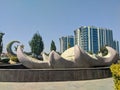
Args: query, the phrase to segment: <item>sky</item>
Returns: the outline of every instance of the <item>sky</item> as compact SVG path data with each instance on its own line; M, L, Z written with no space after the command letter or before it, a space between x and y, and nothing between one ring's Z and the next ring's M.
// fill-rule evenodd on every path
M39 32L43 40L44 44L44 52L50 52L50 47L52 39L55 43L57 48L57 51L60 51L60 46L59 39L63 36L74 35L74 30L82 26L93 26L107 28L112 30L113 32L113 36L114 40L120 41L120 0L0 0L0 32L4 32L5 34L3 37L4 53L6 50L6 45L10 42L14 40L17 40L21 42L25 47L25 51L30 51L30 47L28 43L36 32Z

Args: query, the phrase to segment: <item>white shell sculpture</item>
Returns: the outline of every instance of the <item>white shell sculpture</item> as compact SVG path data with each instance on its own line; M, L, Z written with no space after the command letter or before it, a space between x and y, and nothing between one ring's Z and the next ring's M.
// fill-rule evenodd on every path
M54 51L51 52L49 56L46 56L43 52L42 57L43 55L43 60L41 61L33 58L24 54L23 52L23 48L20 46L18 46L17 51L17 56L20 62L25 66L29 68L35 69L46 68L85 68L90 67L105 66L109 66L113 63L116 63L118 59L118 55L116 51L112 48L107 46L106 47L108 51L108 54L106 56L96 55L91 55L86 52L78 46L76 44L75 46L67 50L61 54L61 56Z
M75 66L75 62L73 61L62 58L61 56L54 51L52 51L49 56L49 60L52 68L74 68Z
M96 55L94 54L92 55L84 51L84 50L80 48L76 49L78 48L75 48L75 55L78 55L76 56L77 58L75 60L78 67L97 67L101 66L99 67L104 66L109 66L113 63L116 63L119 57L118 58L118 53L116 52L117 51L112 48L108 46L106 46L107 51L108 49L108 54L104 56L98 55L100 54Z
M20 46L18 46L17 51L17 55L18 59L22 64L28 68L35 69L46 68L50 68L50 65L48 61L41 61L26 55L26 54L23 53L23 48Z

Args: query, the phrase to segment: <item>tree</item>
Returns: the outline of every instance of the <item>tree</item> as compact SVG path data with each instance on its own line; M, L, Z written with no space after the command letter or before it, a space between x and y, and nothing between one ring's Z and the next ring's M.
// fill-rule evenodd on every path
M3 38L4 33L0 33L0 55L2 53L3 47L2 36Z
M92 51L88 51L88 53L92 55L94 53Z
M104 46L100 48L100 52L102 53L102 56L104 56L108 54L108 50L107 50L106 46Z
M69 42L68 45L67 49L71 48L71 46Z
M52 52L52 50L56 51L56 46L54 41L52 40L50 49Z
M33 57L37 57L37 59L39 55L40 55L44 48L44 44L42 40L42 38L39 33L40 32L38 32L34 34L31 41L30 40L29 44L31 48L31 51L33 55Z

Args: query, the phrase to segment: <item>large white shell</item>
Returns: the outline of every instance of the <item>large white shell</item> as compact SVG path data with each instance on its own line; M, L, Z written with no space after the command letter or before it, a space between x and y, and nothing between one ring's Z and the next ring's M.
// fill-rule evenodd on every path
M98 55L91 55L86 52L78 46L76 44L75 46L65 51L61 56L54 51L51 52L49 56L49 57L44 54L42 54L43 56L43 61L38 60L24 54L21 46L18 46L17 52L17 56L20 62L25 66L29 68L37 68L35 69L44 68L83 68L88 67L101 66L99 67L104 66L109 66L113 63L116 63L118 59L118 55L116 51L112 48L107 46L108 54L106 56Z

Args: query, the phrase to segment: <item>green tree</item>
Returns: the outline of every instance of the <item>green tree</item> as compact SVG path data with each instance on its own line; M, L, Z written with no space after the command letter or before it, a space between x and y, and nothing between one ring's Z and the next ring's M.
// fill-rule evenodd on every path
M42 38L39 33L40 32L38 32L34 34L31 41L29 41L29 44L31 48L31 51L33 55L33 57L38 58L39 54L40 55L44 48L44 44L42 40Z
M108 50L107 50L106 46L104 46L100 48L100 51L102 54L104 56L108 54Z
M71 46L69 42L67 48L68 50Z
M88 51L88 53L92 55L94 53L92 51Z
M2 38L5 33L0 33L0 54L1 54L3 49L3 45Z
M54 41L52 40L50 49L52 52L52 50L56 51L56 46Z

